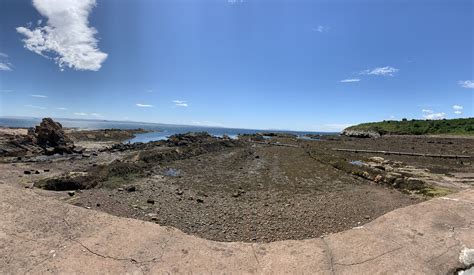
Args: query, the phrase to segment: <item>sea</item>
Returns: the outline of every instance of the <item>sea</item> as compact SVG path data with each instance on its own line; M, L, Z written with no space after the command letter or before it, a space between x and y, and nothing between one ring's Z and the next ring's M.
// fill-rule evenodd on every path
M320 135L333 135L339 133L329 132L294 131L278 130L246 129L187 125L181 125L137 122L127 121L90 120L76 119L54 118L54 120L60 122L64 127L88 130L107 129L133 129L142 128L151 132L137 134L135 138L125 142L129 143L142 142L146 142L162 140L166 140L170 135L192 132L206 132L211 135L221 137L227 135L232 138L236 138L240 134L250 134L270 132L277 133L289 133L297 135L300 139L310 139L307 134ZM41 122L41 118L22 118L0 117L0 127L10 127L27 128L36 126Z

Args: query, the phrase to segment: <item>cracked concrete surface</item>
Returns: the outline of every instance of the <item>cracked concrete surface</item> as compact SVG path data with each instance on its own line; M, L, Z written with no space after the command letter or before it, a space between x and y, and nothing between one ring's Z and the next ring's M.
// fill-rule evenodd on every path
M0 274L32 273L81 273L85 274L120 273L262 273L367 274L446 274L464 266L459 260L461 253L474 248L474 190L466 190L459 193L399 209L382 216L370 223L353 229L319 238L297 241L282 241L264 244L214 242L185 234L176 229L137 220L116 217L104 213L77 207L53 199L38 195L33 191L0 184Z

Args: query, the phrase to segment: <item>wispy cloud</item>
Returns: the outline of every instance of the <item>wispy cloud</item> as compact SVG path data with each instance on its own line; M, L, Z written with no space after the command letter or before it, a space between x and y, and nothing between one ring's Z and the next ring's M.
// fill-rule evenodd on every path
M180 100L173 100L173 103L175 103L175 106L180 107L188 107L188 103L186 101Z
M453 112L457 115L461 115L463 112L463 106L457 105L453 105L452 108L453 108Z
M98 113L94 113L78 112L74 112L73 114L78 116L82 116L97 117L102 117L102 115Z
M47 96L46 95L36 94L32 94L29 96L37 98L47 98Z
M11 63L0 62L0 71L10 71L12 70L12 66Z
M27 104L29 105L24 105L25 107L37 109L44 110L48 109L45 107L38 106Z
M146 108L151 108L155 106L147 104L142 104L138 103L136 105L137 107Z
M338 82L345 83L358 82L362 80L358 78L354 78L352 79L347 79L341 80Z
M398 69L390 66L387 66L383 67L379 67L365 70L361 72L359 73L363 75L368 75L387 76L392 76L400 70Z
M89 26L88 16L96 4L96 0L64 0L60 1L46 0L33 0L33 4L37 11L43 16L48 18L46 26L41 26L31 29L31 25L26 27L20 27L16 28L17 32L26 36L23 40L25 48L40 55L49 59L53 59L59 66L62 71L66 67L78 70L89 70L96 71L100 69L102 64L107 57L106 53L101 52L97 45L99 41L94 37L97 33L97 29Z
M224 127L224 125L220 123L211 121L196 121L194 120L190 123L194 125L205 126L211 126L220 127Z
M12 90L0 90L0 93L11 93L14 91Z
M436 113L432 110L428 109L422 109L423 116L425 119L432 120L437 120L446 118L446 114L444 112L440 112Z
M464 81L459 81L459 83L458 83L461 87L465 88L474 89L474 81L472 80L466 80Z
M244 2L244 0L228 0L226 1L230 4L239 4Z
M327 26L319 25L317 27L313 28L314 33L315 32L324 33L329 31L331 29Z
M0 71L11 71L13 67L11 63L9 63L7 59L8 59L9 56L7 54L3 53L0 52Z
M63 107L59 107L56 109L61 110L69 110L67 108Z

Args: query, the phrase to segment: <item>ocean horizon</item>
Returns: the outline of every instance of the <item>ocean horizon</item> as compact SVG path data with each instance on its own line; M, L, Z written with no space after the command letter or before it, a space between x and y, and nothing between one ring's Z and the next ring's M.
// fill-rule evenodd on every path
M300 138L309 134L316 135L331 135L338 134L338 132L299 131L287 130L252 129L219 127L209 126L184 125L127 121L120 121L98 120L81 119L53 118L57 122L61 123L64 127L88 130L109 129L135 129L142 128L151 132L137 134L136 137L125 142L146 142L167 139L170 135L179 134L190 132L206 132L211 135L221 137L227 135L232 138L236 137L240 134L252 134L265 132L284 133L294 134ZM0 117L0 127L30 128L39 124L42 118L28 117Z

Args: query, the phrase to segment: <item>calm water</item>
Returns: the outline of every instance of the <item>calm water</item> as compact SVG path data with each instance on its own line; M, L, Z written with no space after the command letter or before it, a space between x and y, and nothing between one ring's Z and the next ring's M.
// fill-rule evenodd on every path
M295 134L303 138L307 134L321 134L321 135L336 134L337 133L319 132L280 131L273 131L253 129L244 129L228 128L212 127L192 126L180 125L149 123L115 121L86 120L64 119L54 119L61 123L64 127L95 130L96 129L108 129L112 128L121 129L133 129L142 128L147 130L151 130L154 132L139 134L129 142L146 142L167 139L170 135L189 132L201 132L203 131L215 136L223 136L224 134L234 138L239 134L252 134L262 132L282 132ZM7 127L33 127L41 122L41 118L0 118L0 126Z

